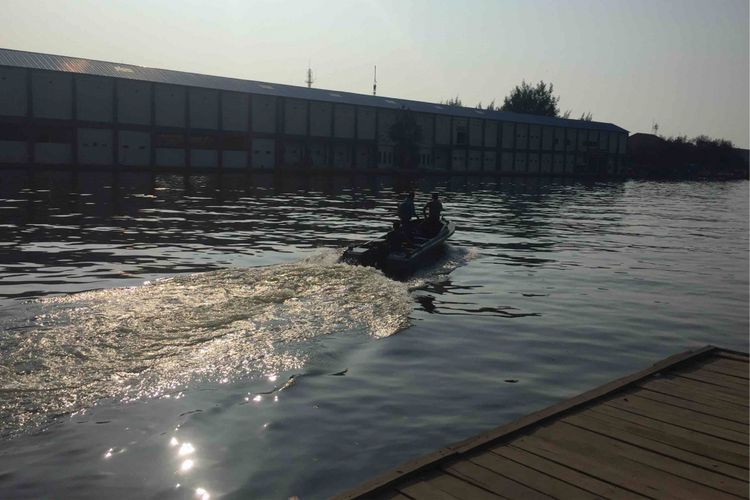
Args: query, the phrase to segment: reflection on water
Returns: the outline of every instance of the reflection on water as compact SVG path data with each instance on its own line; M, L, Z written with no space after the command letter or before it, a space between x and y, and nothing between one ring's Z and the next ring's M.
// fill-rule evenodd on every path
M0 194L0 433L11 433L0 446L0 497L38 498L54 490L60 497L273 498L329 496L396 464L636 370L670 354L709 343L742 350L748 349L748 183L584 183L538 179L429 178L420 180L363 176L177 175L125 172L3 172ZM443 256L404 283L388 280L377 271L336 264L345 245L387 230L399 193L416 188L418 205L437 190L457 228Z
M292 264L208 272L163 279L128 288L113 288L45 298L25 308L32 318L14 318L6 324L9 334L0 337L4 357L0 360L3 396L0 400L0 433L38 422L45 416L86 408L102 397L145 398L184 388L193 377L226 381L248 374L283 371L302 367L305 355L296 343L335 333L362 334L385 338L406 326L411 303L405 286L372 269L336 263L339 253L331 251Z

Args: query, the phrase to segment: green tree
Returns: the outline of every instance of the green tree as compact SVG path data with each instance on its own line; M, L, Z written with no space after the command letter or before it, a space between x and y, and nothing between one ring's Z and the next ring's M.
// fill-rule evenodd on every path
M395 144L395 156L399 164L403 168L408 169L413 167L418 156L418 146L423 138L423 132L421 127L417 123L413 112L406 108L402 108L397 119L389 129L389 137Z
M441 101L440 104L453 107L462 107L463 105L461 100L459 96L458 95L454 98L450 98L444 101Z
M509 96L505 97L504 102L500 110L505 111L531 114L557 117L559 113L558 103L560 98L553 95L553 84L547 84L541 80L535 87L523 80L521 85L515 87L511 92Z

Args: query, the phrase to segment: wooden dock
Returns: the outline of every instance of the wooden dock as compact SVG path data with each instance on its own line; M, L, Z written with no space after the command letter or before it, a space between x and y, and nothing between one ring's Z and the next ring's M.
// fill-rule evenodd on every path
M357 498L414 500L471 499L627 498L714 499L748 498L748 355L709 346L702 349L672 356L643 371L630 375L492 430L404 464L334 498L340 500Z

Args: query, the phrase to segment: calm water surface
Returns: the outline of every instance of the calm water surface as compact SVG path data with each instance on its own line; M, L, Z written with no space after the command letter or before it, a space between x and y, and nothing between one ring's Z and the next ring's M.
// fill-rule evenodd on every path
M369 177L178 176L142 173L52 172L25 173L5 170L0 175L0 498L322 498L354 485L401 462L502 423L648 365L668 355L707 344L748 351L748 183L577 182L451 178L412 181ZM406 282L391 281L376 271L336 263L346 244L385 231L399 192L416 187L420 204L436 189L458 228L443 257Z

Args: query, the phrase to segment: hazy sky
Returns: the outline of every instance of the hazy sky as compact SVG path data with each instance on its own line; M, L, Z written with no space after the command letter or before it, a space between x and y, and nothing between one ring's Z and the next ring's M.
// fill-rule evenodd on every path
M732 140L738 147L749 147L749 9L747 0L483 0L444 1L308 0L295 1L235 0L194 1L80 0L0 0L0 47L74 56L155 67L291 84L303 85L309 59L312 64L317 87L364 93L371 93L374 64L378 69L378 94L434 102L458 95L467 106L501 100L520 80L553 82L563 111L570 109L575 117L590 111L595 120L615 123L632 132L649 132L655 120L662 135L708 135Z

